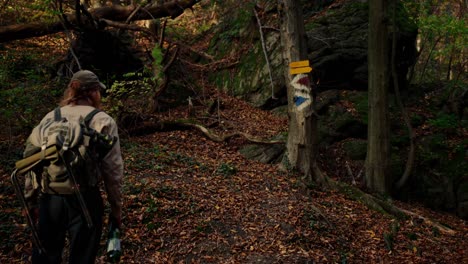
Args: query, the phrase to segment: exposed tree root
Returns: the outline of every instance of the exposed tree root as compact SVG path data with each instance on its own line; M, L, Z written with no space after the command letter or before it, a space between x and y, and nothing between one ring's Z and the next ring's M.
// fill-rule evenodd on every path
M216 142L224 142L231 138L236 136L240 136L244 138L250 142L260 144L282 144L286 143L284 141L274 140L265 140L258 138L252 136L242 132L234 132L224 135L217 135L213 133L206 128L200 125L196 124L185 124L191 127L195 128L202 132L203 134L212 140Z
M142 135L149 134L160 131L170 131L179 130L196 129L204 134L208 138L213 141L218 142L224 142L234 137L238 136L242 137L248 141L252 143L261 144L285 144L285 142L280 140L266 140L255 137L246 133L240 132L233 132L228 134L222 135L218 135L212 132L204 126L198 124L187 122L158 122L160 123L143 124L145 125L127 131L132 135Z
M435 228L436 228L443 233L449 234L452 235L456 234L456 231L452 229L434 221L428 218L418 214L405 209L399 208L400 210L408 215L419 219L423 221L424 224L431 226Z

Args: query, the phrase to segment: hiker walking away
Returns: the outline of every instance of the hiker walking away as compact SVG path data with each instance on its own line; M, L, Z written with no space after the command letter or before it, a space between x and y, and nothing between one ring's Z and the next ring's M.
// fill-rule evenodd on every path
M111 211L109 218L110 224L120 229L121 223L122 206L121 189L123 173L123 164L118 137L118 129L115 120L104 112L99 110L101 102L100 89L106 88L92 71L80 70L74 74L65 92L59 107L48 113L37 127L33 130L26 143L25 157L44 150L52 132L47 135L41 135L48 129L47 122L58 118L65 123L74 120L85 121L90 130L113 139L111 144L107 148L99 146L92 149L99 153L89 160L80 163L86 168L86 173L73 169L73 173L68 172L57 178L70 176L73 184L69 191L63 186L71 180L57 180L49 176L54 174L54 163L50 162L49 168L42 168L39 172L26 174L25 197L30 209L30 213L37 224L37 231L42 250L35 246L32 258L33 264L40 263L61 263L67 234L69 241L69 263L94 263L100 242L103 226L104 206L100 190L100 185L103 181ZM60 155L71 162L64 162L68 171L75 164L79 155L75 155L69 158L68 144L72 147L73 143L67 142L67 138L73 138L73 133L68 133L62 143ZM55 170L65 170L57 162ZM38 142L39 136L43 143Z

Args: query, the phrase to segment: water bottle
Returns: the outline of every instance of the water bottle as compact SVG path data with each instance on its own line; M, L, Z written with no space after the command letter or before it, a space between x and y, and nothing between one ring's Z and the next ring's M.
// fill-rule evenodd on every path
M108 237L107 244L107 256L108 262L113 263L118 263L120 260L121 255L122 251L121 252L120 236L120 232L118 228L114 228L111 226Z

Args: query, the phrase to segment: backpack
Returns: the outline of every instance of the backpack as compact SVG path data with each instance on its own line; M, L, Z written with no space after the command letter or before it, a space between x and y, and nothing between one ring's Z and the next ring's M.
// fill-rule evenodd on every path
M31 166L27 169L35 169L36 175L40 175L36 180L40 185L42 192L52 194L71 194L88 188L97 186L100 176L99 163L102 158L112 147L115 140L90 128L89 124L92 119L100 110L95 109L84 117L77 118L62 116L60 106L54 110L54 117L43 120L38 126L36 126L31 134L30 143L35 146L38 151L28 159L38 161L34 166Z

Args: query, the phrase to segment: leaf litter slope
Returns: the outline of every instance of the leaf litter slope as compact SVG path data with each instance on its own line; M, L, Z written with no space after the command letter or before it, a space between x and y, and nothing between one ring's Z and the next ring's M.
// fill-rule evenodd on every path
M399 206L448 225L456 231L453 235L441 233L415 218L400 222L395 233L388 239L396 220L374 211L338 192L313 188L307 193L303 191L298 176L281 171L275 166L247 160L238 153L239 148L247 143L242 138L234 138L224 143L218 143L208 140L201 132L193 130L155 133L150 135L129 139L124 146L124 154L127 168L125 183L125 231L123 246L125 250L124 263L312 263L335 263L340 262L365 263L461 263L467 260L466 244L467 224L453 216L434 212L414 205L399 204ZM224 105L222 116L225 124L235 124L212 129L218 133L229 133L233 129L268 138L286 130L287 124L284 119L253 108L244 102L221 94ZM185 113L184 109L172 113L174 118L183 117Z
M221 144L208 140L199 130L162 132L123 140L123 151L126 167L124 187L124 205L125 209L123 243L124 250L123 263L334 263L342 262L357 263L462 263L467 261L467 224L451 215L433 212L417 205L403 204L399 206L448 225L457 232L451 235L442 233L414 218L399 223L399 227L393 238L393 249L384 239L391 231L393 219L374 211L338 192L313 188L307 194L303 191L297 175L281 171L276 166L247 160L239 154L238 149L246 143L242 138L234 138ZM2 213L1 244L0 263L25 263L29 259L31 243L17 204L11 202L15 198L6 173L2 173L0 204ZM233 128L258 136L270 137L286 130L286 120L251 107L242 101L225 96L221 99L225 104L223 116L226 123L230 122L236 126L214 129L220 133ZM186 111L173 112L174 119L183 116ZM102 249L97 263L105 263ZM106 242L103 236L101 249Z
M239 148L247 143L243 138L233 138L223 143L212 142L197 130L186 130L155 133L143 136L123 139L122 146L126 166L124 188L124 227L122 239L124 253L122 263L346 263L467 263L467 226L465 222L451 215L431 211L417 205L398 203L401 207L444 224L455 230L454 235L439 232L416 217L400 222L389 243L389 235L396 220L372 210L343 194L335 191L312 188L307 193L302 190L299 177L291 173L283 172L273 165L247 160L239 154ZM0 263L29 263L31 242L6 172L2 172L0 203L1 214L0 243ZM222 116L224 122L212 131L219 133L229 133L234 129L267 139L287 129L286 120L267 112L252 108L244 102L221 94L224 105ZM105 239L103 235L98 263L105 263L104 251ZM186 109L172 111L171 118L177 119L185 116ZM334 176L334 171L327 171L328 175Z

